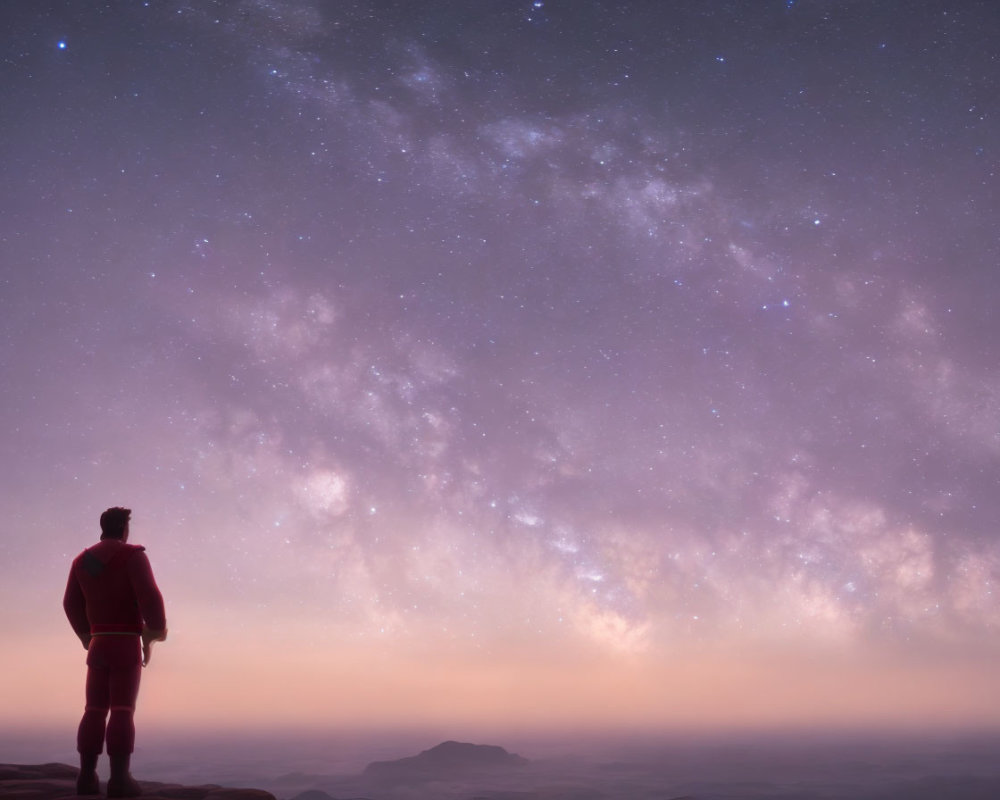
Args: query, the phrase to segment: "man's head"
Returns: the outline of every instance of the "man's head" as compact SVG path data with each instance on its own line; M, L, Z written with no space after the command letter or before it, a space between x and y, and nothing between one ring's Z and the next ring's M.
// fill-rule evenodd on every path
M100 518L100 524L102 531L101 539L119 539L123 540L127 538L128 532L131 509L120 507L112 507L103 512Z

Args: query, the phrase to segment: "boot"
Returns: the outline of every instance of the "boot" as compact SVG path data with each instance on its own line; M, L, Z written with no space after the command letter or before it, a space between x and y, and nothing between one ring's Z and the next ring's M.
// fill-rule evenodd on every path
M110 775L107 785L107 798L137 797L142 794L141 788L131 775L129 770L130 764L130 754L113 755L109 754L111 769Z
M96 795L100 794L100 790L99 779L96 770L99 754L80 753L80 769L76 784L76 794L85 796L90 795Z

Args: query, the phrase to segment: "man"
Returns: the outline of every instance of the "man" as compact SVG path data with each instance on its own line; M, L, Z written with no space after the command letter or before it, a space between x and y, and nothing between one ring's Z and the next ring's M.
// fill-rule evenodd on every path
M142 667L149 663L153 642L166 640L167 632L163 601L143 547L127 544L131 509L114 507L106 510L99 518L102 532L99 543L85 550L73 561L64 597L64 609L69 622L87 651L86 707L78 729L77 748L80 755L80 771L76 786L78 795L97 795L100 791L96 767L106 739L111 769L107 787L107 797L133 797L141 794L141 789L130 773L130 757L134 747L134 728L133 717Z

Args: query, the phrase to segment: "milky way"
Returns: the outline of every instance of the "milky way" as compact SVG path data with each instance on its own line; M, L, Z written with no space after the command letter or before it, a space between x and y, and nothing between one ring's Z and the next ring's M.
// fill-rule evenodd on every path
M998 627L1000 399L996 196L1000 17L991 3L671 2L176 2L6 4L4 11L0 339L4 519L0 620L27 643L39 628L71 641L57 607L69 558L96 537L99 511L118 503L134 508L133 537L147 546L177 632L160 656L184 683L184 630L250 628L259 636L307 635L315 657L378 645L384 654L447 653L522 663L526 653L621 659L655 668L680 652L830 648L848 655L887 651L902 665L945 650L961 663L990 653Z

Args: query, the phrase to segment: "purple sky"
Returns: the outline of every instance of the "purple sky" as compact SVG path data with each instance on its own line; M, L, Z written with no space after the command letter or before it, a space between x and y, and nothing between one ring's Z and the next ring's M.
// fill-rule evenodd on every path
M102 509L127 504L167 598L172 639L157 649L161 678L147 677L152 706L225 717L260 680L295 685L251 720L464 719L513 722L529 707L545 722L737 723L951 720L957 724L1000 724L996 668L1000 425L997 174L1000 14L992 2L568 2L155 1L106 3L10 2L3 9L0 289L3 538L0 542L0 622L18 656L4 682L28 693L57 680L75 704L83 661L58 607L69 559L96 538ZM216 706L184 705L191 683L237 648ZM674 687L647 704L660 675ZM71 718L58 695L48 717ZM296 691L317 702L289 711Z

